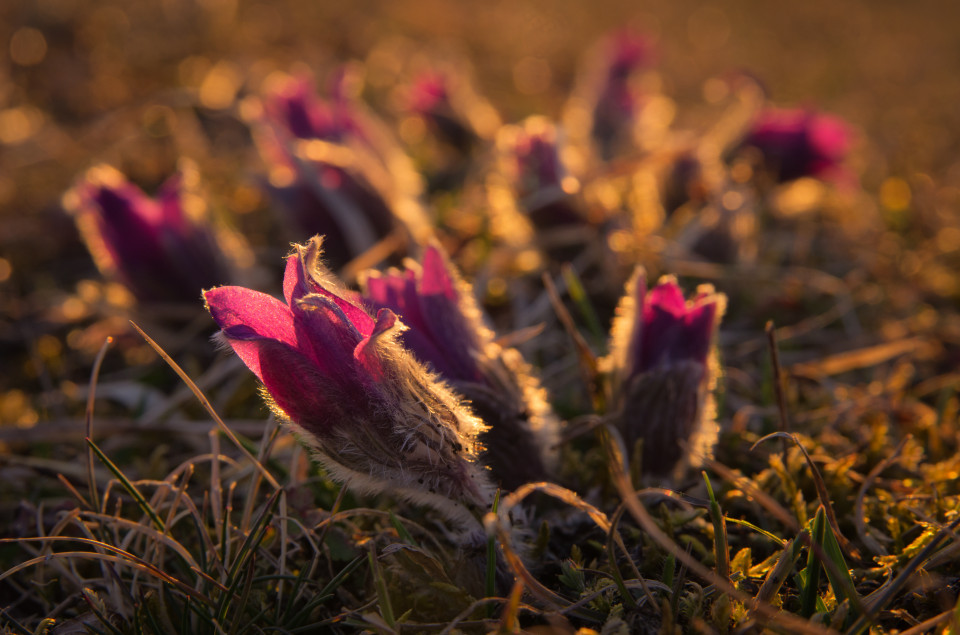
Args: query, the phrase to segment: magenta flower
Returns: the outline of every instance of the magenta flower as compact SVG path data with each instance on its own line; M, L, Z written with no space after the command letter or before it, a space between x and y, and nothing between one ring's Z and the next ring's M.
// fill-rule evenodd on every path
M761 112L743 143L744 146L756 148L762 154L765 167L778 182L784 182L803 177L834 178L842 175L842 163L848 154L851 144L852 132L848 124L838 117L805 109L771 109Z
M716 330L725 307L725 296L717 293L708 285L702 286L688 302L673 277L665 277L649 292L642 269L638 269L627 286L627 293L620 303L612 332L611 351L608 361L613 380L613 417L630 451L642 440L641 468L644 473L665 476L678 474L689 464L695 464L711 451L716 436L715 414L710 392L715 385L715 361L711 358Z
M469 399L473 410L489 427L479 438L486 448L480 459L492 469L493 480L509 490L526 483L546 479L554 463L557 423L544 398L544 393L517 350L503 348L495 343L492 332L484 326L469 285L463 282L437 246L430 246L425 249L421 267L410 261L405 272L393 269L383 274L373 274L365 280L366 299L374 306L394 310L409 327L400 338L419 360L430 366L459 393Z
M477 436L484 426L436 376L415 360L397 339L406 328L391 309L382 309L372 318L347 290L340 288L330 273L319 264L321 239L314 238L288 258L284 280L284 301L241 287L219 287L204 292L209 311L221 329L221 337L262 381L268 404L314 452L333 478L363 492L391 491L415 502L432 505L453 520L466 524L491 503L491 489L485 470L476 462Z
M188 213L182 194L183 173L175 174L162 185L155 199L149 197L114 168L102 165L89 169L64 197L64 206L74 215L89 250L101 272L120 281L142 302L195 302L203 288L230 281L230 271L215 239L212 227L203 215Z
M649 66L653 57L653 47L647 39L635 33L624 30L613 34L605 45L604 62L601 68L602 80L593 110L593 123L591 135L598 147L602 159L609 160L615 156L624 139L631 139L633 135L632 129L642 102L637 90L631 83L633 75L638 71Z

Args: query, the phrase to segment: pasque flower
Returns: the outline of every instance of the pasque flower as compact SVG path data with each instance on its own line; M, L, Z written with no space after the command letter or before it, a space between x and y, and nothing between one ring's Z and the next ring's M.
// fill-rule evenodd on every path
M579 188L578 181L567 173L560 156L559 133L555 125L543 117L530 117L517 126L504 126L498 138L504 172L518 201L518 205L538 231L584 224L585 218L570 196Z
M406 106L410 112L419 116L426 122L433 132L461 153L466 154L478 140L478 136L472 129L470 125L455 108L451 96L451 89L447 77L441 73L432 72L419 75L410 87Z
M628 284L626 293L617 309L607 361L613 382L613 417L630 451L642 440L641 470L645 473L660 476L677 476L688 465L694 465L711 451L716 438L715 412L711 394L716 380L716 362L713 358L715 333L725 307L726 298L708 285L701 286L690 300L686 300L674 277L666 276L652 289L648 291L643 270L638 268Z
M613 158L623 144L623 139L630 139L633 134L632 128L643 100L631 81L634 73L648 65L652 57L652 46L647 39L628 31L621 31L612 35L606 43L604 61L600 71L602 78L593 111L591 135L599 150L601 158L605 160Z
M770 108L760 113L743 142L743 146L756 148L762 155L764 166L777 181L784 182L803 177L833 178L839 176L842 171L841 166L850 149L852 133L848 124L838 117L806 109L782 109Z
M557 422L545 400L544 392L517 350L498 346L491 331L485 327L469 285L461 279L437 245L425 248L421 266L409 260L405 271L392 269L383 274L373 273L365 281L365 297L372 306L394 310L409 328L401 336L402 341L419 359L433 368L462 395L469 399L473 410L490 427L479 436L485 447L481 460L491 468L493 480L506 489L513 489L524 483L546 479L556 458Z
M64 196L64 207L74 215L82 235L98 267L104 274L122 282L140 302L195 302L204 287L231 281L227 258L218 247L213 228L204 213L202 202L194 196L191 200L195 205L191 209L184 194L184 179L196 174L188 165L168 179L152 199L117 170L105 164L89 169Z
M351 93L352 75L346 70L336 75L329 100L321 99L316 93L312 79L306 76L279 79L266 91L253 119L255 136L262 155L270 169L268 189L275 202L286 214L285 220L291 234L299 239L318 234L328 236L326 256L334 267L342 266L395 231L423 232L424 221L416 206L408 200L419 191L419 179L415 176L407 158L390 138L387 129L365 111Z
M284 301L246 288L226 286L204 292L209 311L222 330L220 336L262 381L266 398L271 408L291 425L296 435L313 450L332 477L361 492L392 492L411 500L433 506L453 520L467 524L492 501L492 489L485 469L476 460L480 448L477 438L484 426L443 382L410 354L398 339L407 328L392 310L384 307L373 317L320 263L321 239L315 238L288 257L284 280Z

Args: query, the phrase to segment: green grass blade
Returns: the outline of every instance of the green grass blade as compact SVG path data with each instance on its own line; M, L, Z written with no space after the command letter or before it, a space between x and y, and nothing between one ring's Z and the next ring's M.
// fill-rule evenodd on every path
M710 501L709 510L714 529L714 537L716 561L716 570L718 575L729 581L730 573L729 554L724 516L717 501L708 476L705 471L702 473L706 486Z
M133 484L122 472L102 451L90 438L86 438L86 442L95 453L102 463L111 471L121 484L126 491L131 495L140 507L151 519L159 531L166 534L166 529L165 525L156 512Z
M399 520L391 509L389 516L391 524L397 532L400 539L408 544L418 547L420 546L418 544L410 533Z
M368 559L373 577L380 608L380 614L391 629L395 629L396 625L391 603L387 588L386 582L383 576L373 547L368 553Z
M801 605L801 616L809 618L817 611L818 592L820 579L820 564L815 554L815 550L811 547L808 551L807 566L801 576L802 584L800 591ZM825 511L820 507L813 521L810 532L812 544L822 545L826 521Z

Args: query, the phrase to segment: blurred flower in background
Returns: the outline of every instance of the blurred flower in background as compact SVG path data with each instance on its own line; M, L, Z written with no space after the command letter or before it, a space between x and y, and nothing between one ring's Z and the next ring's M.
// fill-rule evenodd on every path
M517 350L498 346L491 331L485 327L470 286L459 277L438 246L432 245L425 249L421 265L408 261L406 271L392 269L382 274L374 272L365 279L365 297L372 306L394 310L409 328L400 338L421 362L428 364L469 401L473 410L489 427L480 437L485 449L480 459L491 468L493 480L510 491L527 482L547 480L555 464L558 422L547 404L544 391Z
M642 96L632 81L634 73L652 65L653 47L647 39L635 33L626 30L613 33L605 43L606 64L601 72L602 82L593 108L591 135L599 150L600 157L608 161L620 153L633 134L633 126L642 105Z
M562 261L571 259L594 232L585 231L589 225L586 212L578 195L580 189L580 181L566 171L561 154L561 134L553 123L544 117L533 116L516 125L503 126L496 139L499 156L498 170L494 175L491 194L492 209L502 208L506 212L522 215L531 227L530 238L552 258ZM505 229L503 233L510 233L515 237L523 234L518 230ZM505 212L504 217L509 218L510 214Z
M332 266L338 269L383 241L389 241L388 252L411 241L429 236L430 229L415 197L420 191L420 181L409 162L384 125L367 112L356 97L359 79L349 66L336 72L330 91L330 100L324 100L317 96L312 78L280 75L268 80L262 101L249 101L245 108L262 156L269 168L267 187L274 201L284 212L288 234L298 241L317 234L327 235L326 254Z
M156 198L149 197L116 169L107 165L99 165L88 170L64 196L63 205L73 216L95 262L103 274L124 284L141 303L197 303L203 288L237 280L238 275L252 264L252 258L242 238L238 234L211 222L203 197L194 191L199 186L199 174L191 162L181 161L179 172L170 177L158 190Z
M341 287L320 262L321 238L314 238L288 258L284 280L284 302L244 287L219 287L204 292L207 305L225 341L264 384L265 396L275 412L292 424L295 434L312 449L332 477L363 493L394 492L412 501L433 506L454 521L469 525L492 501L492 488L486 471L477 460L477 436L484 427L451 390L406 350L399 338L406 328L389 308L379 310L375 318L365 311L351 292Z
M785 182L804 177L815 177L828 180L835 179L842 180L847 174L842 165L852 145L852 131L849 125L838 117L808 109L786 109L768 108L759 114L742 144L745 149L753 148L760 153L763 169L777 182Z
M605 360L612 377L613 417L631 455L639 441L643 443L640 464L643 473L660 477L679 476L688 465L696 465L711 453L717 434L712 393L716 382L717 366L714 349L716 331L725 309L726 298L708 285L701 286L690 300L686 300L674 277L666 276L652 289L648 290L643 270L638 268L627 286L627 291L618 308L611 335L610 354Z

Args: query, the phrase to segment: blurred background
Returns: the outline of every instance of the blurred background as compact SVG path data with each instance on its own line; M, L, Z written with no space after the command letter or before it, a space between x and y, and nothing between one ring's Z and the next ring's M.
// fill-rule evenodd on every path
M920 207L940 217L939 226L953 222L960 199L960 4L938 0L776 3L748 0L707 3L684 0L577 2L566 0L448 0L324 2L285 0L7 0L0 4L0 351L5 359L0 386L9 423L36 421L37 409L24 407L24 390L36 389L38 360L63 364L62 347L90 350L88 343L24 332L24 323L77 318L76 284L97 274L71 220L61 209L61 197L79 173L96 163L111 162L150 192L173 170L180 155L197 161L210 194L249 238L255 250L276 239L254 213L266 204L255 182L256 153L241 115L243 101L273 72L310 67L323 79L339 64L353 59L365 63L364 100L395 125L397 109L392 89L406 65L417 58L467 61L478 89L510 123L537 112L559 119L584 52L612 29L628 26L656 41L659 91L676 103L675 128L703 129L728 76L742 72L757 78L777 105L815 106L852 122L859 136L853 159L865 189L897 212ZM86 373L92 354L84 354L73 369L54 369L54 377Z

